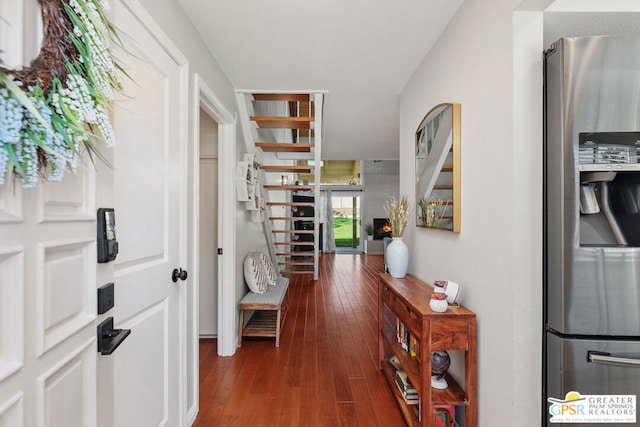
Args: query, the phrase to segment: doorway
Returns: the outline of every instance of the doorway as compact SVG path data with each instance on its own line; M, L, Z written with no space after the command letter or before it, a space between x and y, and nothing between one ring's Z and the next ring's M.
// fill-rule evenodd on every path
M232 355L236 349L236 329L235 264L236 256L235 233L235 188L232 183L235 173L236 122L234 117L197 73L195 75L191 109L193 119L191 123L193 137L189 145L190 176L188 193L189 217L187 232L190 237L188 252L188 267L191 286L187 288L188 297L187 318L187 339L185 357L187 361L187 425L192 425L198 413L200 388L199 373L199 339L201 334L216 336L218 357ZM207 312L209 331L199 327L201 304ZM201 194L206 194L210 199L209 205L201 208ZM209 253L214 252L201 260L200 252L207 244ZM218 272L206 271L211 263L215 263ZM207 210L208 218L200 218L201 210ZM215 201L215 207L211 207L210 201ZM218 284L211 290L211 283Z
M218 123L200 107L200 131L199 140L200 154L199 159L200 171L199 175L200 185L199 195L200 199L199 208L199 299L199 338L217 338L218 296L218 262L217 258L218 238L218 193L217 188L218 178Z
M335 245L337 253L362 253L361 224L361 197L360 193L354 192L336 192L332 196L331 202Z

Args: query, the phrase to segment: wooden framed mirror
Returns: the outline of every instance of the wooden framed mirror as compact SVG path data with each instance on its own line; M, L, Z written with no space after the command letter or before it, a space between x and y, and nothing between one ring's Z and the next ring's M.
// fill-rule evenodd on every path
M461 141L460 104L452 103L443 103L436 106L429 111L419 125L416 131L416 226L422 227L442 229L460 233L461 190L460 186L461 166Z

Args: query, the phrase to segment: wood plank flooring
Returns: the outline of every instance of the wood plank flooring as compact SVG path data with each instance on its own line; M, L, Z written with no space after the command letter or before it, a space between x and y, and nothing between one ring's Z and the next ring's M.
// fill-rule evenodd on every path
M230 426L403 426L404 422L383 376L377 369L377 274L383 271L383 257L379 255L341 255L325 254L320 257L319 279L314 283L311 276L293 276L289 289L289 312L281 335L280 348L275 348L273 339L244 338L241 346L233 357L217 357L216 340L200 340L200 411L194 427Z

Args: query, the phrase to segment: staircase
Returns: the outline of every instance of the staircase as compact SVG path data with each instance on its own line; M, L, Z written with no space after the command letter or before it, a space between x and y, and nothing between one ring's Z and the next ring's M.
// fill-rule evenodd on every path
M267 211L261 217L267 245L274 265L278 265L281 273L286 276L302 274L313 275L314 280L318 280L318 264L320 235L319 230L319 210L316 204L320 199L320 172L321 152L322 109L324 92L287 93L256 91L235 91L247 152L254 153L259 164L258 181L260 204ZM311 184L301 184L297 174L311 174L314 178Z

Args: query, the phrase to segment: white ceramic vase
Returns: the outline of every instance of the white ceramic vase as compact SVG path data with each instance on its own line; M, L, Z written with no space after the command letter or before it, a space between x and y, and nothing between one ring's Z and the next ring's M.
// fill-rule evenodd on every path
M403 237L393 237L392 241L388 246L386 250L386 255L387 259L386 261L389 273L393 278L404 278L406 275L408 267L408 248L401 238Z

